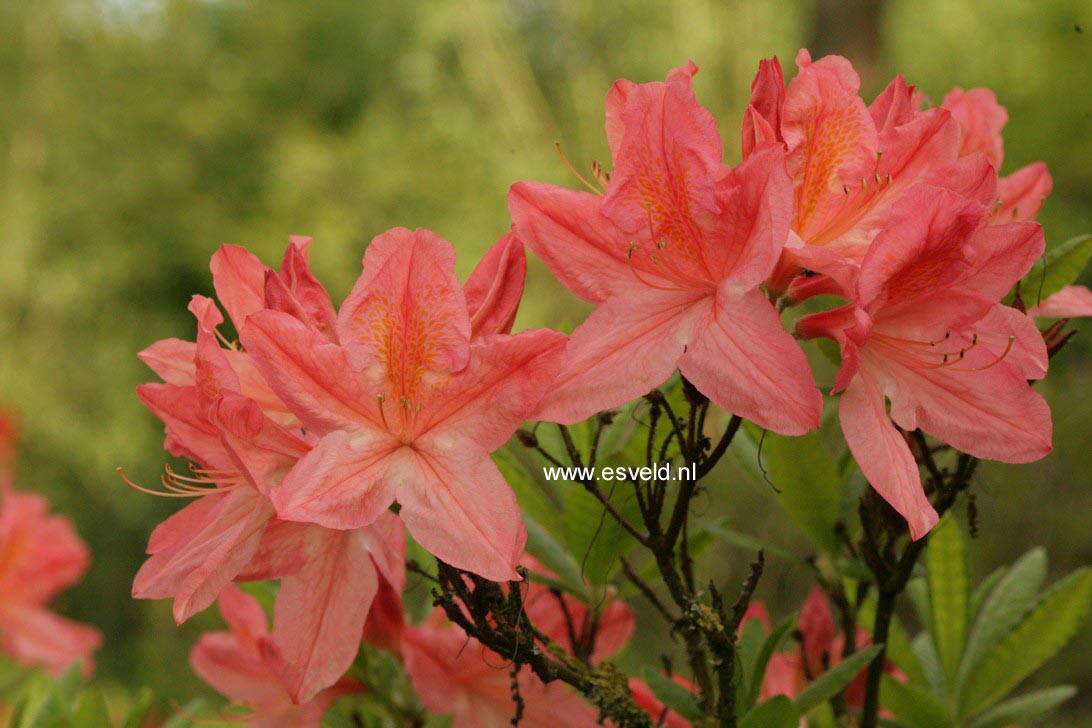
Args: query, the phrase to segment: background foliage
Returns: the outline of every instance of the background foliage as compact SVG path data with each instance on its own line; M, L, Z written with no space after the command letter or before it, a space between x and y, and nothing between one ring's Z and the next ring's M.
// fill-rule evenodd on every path
M1041 216L1049 246L1092 229L1092 118L1084 72L1092 58L1092 0L868 0L759 3L740 0L623 1L608 4L558 0L372 2L267 0L3 0L0 9L0 402L16 412L24 431L16 484L45 492L74 520L96 556L88 578L58 604L69 616L97 624L107 634L98 669L106 685L151 685L160 699L184 701L206 691L184 667L186 654L211 615L174 628L167 603L134 602L128 592L152 525L175 506L128 490L113 473L118 464L145 483L162 472L161 425L138 403L132 388L152 377L133 354L160 337L192 338L193 322L184 307L192 293L212 294L207 259L222 242L243 243L273 264L291 233L314 234L313 265L338 301L348 291L368 239L391 226L429 227L457 244L462 274L508 226L504 192L521 177L573 184L552 148L559 139L576 165L608 157L602 130L602 98L614 77L653 81L689 57L698 62L697 97L718 116L730 161L738 148L738 123L758 59L777 53L790 75L796 48L847 54L863 74L865 96L876 94L897 70L937 101L953 85L992 87L1009 110L1004 173L1037 159L1048 162L1056 188ZM1092 560L1090 462L1092 346L1083 331L1056 362L1042 388L1055 409L1055 454L1029 467L984 463L976 490L980 538L968 546L974 580L1039 544L1050 552L1050 581ZM744 462L711 501L739 531L805 554L808 536L788 521L760 481L752 486ZM1065 707L1071 725L1092 714L1091 637L1086 629L1076 644L1035 678L1037 684L1076 683L1083 692ZM579 322L585 311L534 264L519 327ZM809 583L805 566L774 558L757 594L779 616L800 603ZM742 579L748 553L720 545L724 579ZM640 631L631 652L656 648L654 630Z

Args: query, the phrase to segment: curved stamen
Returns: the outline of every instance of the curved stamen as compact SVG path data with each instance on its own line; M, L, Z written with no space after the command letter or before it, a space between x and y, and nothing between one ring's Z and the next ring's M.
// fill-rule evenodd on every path
M1016 338L1014 335L1010 335L1005 349L994 361L981 367L962 369L956 369L959 371L968 371L975 372L987 370L995 366L1005 359L1012 350Z
M565 164L578 180L586 186L589 190L598 195L604 194L604 192L591 184L585 177L580 174L567 158L562 149L562 146L560 142L555 142L555 146L559 155Z
M166 474L160 477L165 491L158 491L139 485L127 477L121 467L117 467L118 474L127 485L141 492L160 497L187 498L202 497L209 494L230 492L247 484L236 471L206 471L190 466L197 477L179 476L169 465L165 465ZM214 479L205 476L204 472L213 472L224 473L226 477Z

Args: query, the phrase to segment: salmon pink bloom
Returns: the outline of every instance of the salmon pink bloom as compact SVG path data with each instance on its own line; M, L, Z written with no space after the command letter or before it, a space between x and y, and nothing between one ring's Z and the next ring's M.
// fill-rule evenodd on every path
M503 728L511 725L516 708L512 693L512 678L507 659L483 646L457 626L447 622L442 610L437 609L420 626L408 626L405 631L403 653L405 668L424 706L433 713L453 716L453 728ZM572 689L559 681L543 684L528 666L522 666L517 679L524 708L519 725L534 728L597 726L597 710Z
M983 155L959 159L959 126L944 109L917 111L913 87L898 75L870 106L859 97L860 79L848 60L839 56L827 56L814 61L805 49L795 58L799 71L786 88L778 59L761 62L743 125L743 148L745 160L763 142L776 141L785 145L787 169L795 190L791 227L794 234L769 284L777 294L786 290L793 277L803 268L828 273L842 288L851 285L852 263L859 263L896 202L914 184L922 181L949 187L987 204L993 202L995 176Z
M922 490L917 465L905 440L894 424L908 431L919 429L973 456L1015 463L1038 460L1051 450L1051 422L1048 404L1026 382L1044 376L1048 362L1042 337L1027 315L998 303L1044 251L1042 229L1035 223L1022 222L988 226L988 209L947 190L921 185L909 191L893 210L889 224L875 240L862 263L853 302L841 308L800 319L796 330L805 337L827 336L841 344L842 364L834 389L841 392L840 419L849 448L870 484L908 521L912 538L920 538L937 522L937 515ZM891 403L889 416L884 399Z
M81 580L89 562L89 550L78 537L67 518L49 514L48 502L40 495L17 491L5 483L0 483L0 653L24 665L32 667L43 666L56 677L76 661L82 661L85 676L93 670L92 652L101 645L101 633L93 627L68 620L45 608L59 592Z
M200 678L234 702L247 707L253 711L244 722L251 728L319 728L323 715L336 700L346 694L362 691L362 687L346 678L323 690L306 702L294 703L282 677L286 667L277 642L269 633L266 615L256 600L233 585L228 585L218 597L219 610L230 630L226 632L214 632L203 634L190 654L190 665Z
M967 91L956 86L943 98L942 107L948 110L959 124L961 137L960 154L967 155L982 152L996 171L1000 172L1004 154L1002 131L1008 120L1007 110L1000 105L994 92L984 88L978 88ZM997 223L1034 220L1052 188L1052 180L1044 162L1034 162L998 180L998 195L993 214L993 221Z
M557 371L566 338L553 331L527 331L514 336L482 333L474 338L465 295L454 274L454 252L450 244L430 232L396 229L375 238L364 256L362 275L337 316L338 344L332 344L297 318L271 309L250 315L240 334L244 345L266 379L317 442L271 493L281 518L348 530L372 523L397 500L401 518L420 544L446 562L497 581L518 578L514 568L522 554L526 535L515 496L488 455L505 442L536 407Z
M1035 317L1060 318L1068 318L1082 316L1092 316L1092 292L1086 286L1072 285L1063 288L1029 310L1028 315Z
M570 424L643 395L668 379L676 368L706 396L723 408L783 434L800 434L817 425L822 403L805 356L781 324L778 314L759 287L775 265L787 237L792 194L779 145L763 145L742 165L730 170L722 163L722 146L712 115L697 102L691 86L694 64L671 72L664 83L617 82L607 96L607 134L615 166L602 196L534 182L519 182L510 190L509 205L516 234L539 256L568 289L599 306L573 334L562 370L535 418Z

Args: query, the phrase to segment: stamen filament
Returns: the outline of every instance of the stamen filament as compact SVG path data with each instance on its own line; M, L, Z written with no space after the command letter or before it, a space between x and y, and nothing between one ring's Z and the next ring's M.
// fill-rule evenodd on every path
M559 155L565 164L579 181L585 185L589 190L598 195L604 194L604 192L591 184L585 177L580 174L567 158L562 150L562 146L560 142L555 142L555 146Z

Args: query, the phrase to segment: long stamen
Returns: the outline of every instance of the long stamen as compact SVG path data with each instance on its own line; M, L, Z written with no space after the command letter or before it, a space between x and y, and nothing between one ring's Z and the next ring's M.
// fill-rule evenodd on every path
M387 421L385 414L384 404L385 400L385 394L380 392L377 396L379 411L384 428L390 431L390 427Z
M562 146L560 142L555 142L555 146L559 155L565 164L579 181L585 185L589 190L598 195L602 195L603 191L597 188L588 181L585 177L580 174L567 158L562 149Z
M218 329L214 328L213 330L215 335L221 343L222 343L229 349L236 351L240 350L239 349L238 343L230 341L224 337L222 333Z
M179 476L169 465L165 465L166 474L160 477L164 491L158 491L139 485L127 477L121 467L117 467L118 474L127 485L141 492L160 497L187 498L202 497L209 494L230 492L246 484L238 473L231 471L204 471L190 466L198 477ZM205 472L224 473L224 477L210 478L204 475Z
M989 364L980 367L964 369L956 369L959 371L970 371L974 372L987 370L997 365L1007 357L1013 348L1016 336L1010 335L1005 349L994 361Z

